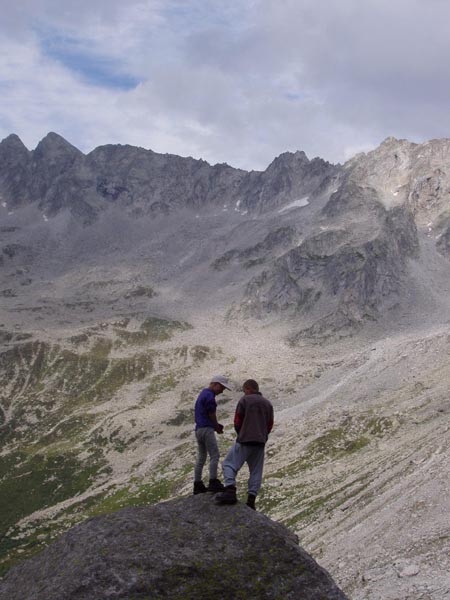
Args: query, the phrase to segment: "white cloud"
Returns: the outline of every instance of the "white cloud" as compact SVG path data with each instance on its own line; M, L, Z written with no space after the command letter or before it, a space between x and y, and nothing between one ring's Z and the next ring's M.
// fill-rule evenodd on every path
M10 2L3 8L0 26L0 138L14 131L32 148L49 130L57 131L85 152L102 143L131 143L158 151L202 157L211 162L225 162L246 168L263 168L278 154L286 150L304 149L310 157L318 155L333 161L344 161L353 151L370 148L389 135L419 140L450 135L450 114L448 107L450 84L445 76L450 43L445 26L450 17L450 6L442 0L366 0L342 0L336 3L329 0L232 0L228 3L172 0L40 0L21 0L20 8ZM113 84L124 75L141 82L133 89L123 89ZM106 66L115 71L108 87L98 73Z

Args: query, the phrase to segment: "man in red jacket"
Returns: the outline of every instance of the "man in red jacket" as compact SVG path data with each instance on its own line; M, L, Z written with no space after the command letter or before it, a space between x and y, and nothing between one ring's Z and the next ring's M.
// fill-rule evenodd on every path
M217 504L233 504L237 503L236 490L236 476L245 461L249 468L250 474L248 482L248 492L247 505L254 510L256 496L261 486L264 461L265 444L272 429L274 420L272 403L260 394L258 384L255 380L249 379L243 385L244 396L239 400L236 410L234 421L235 429L238 435L236 442L230 450L222 464L222 468L225 481L225 491L216 495L215 500Z

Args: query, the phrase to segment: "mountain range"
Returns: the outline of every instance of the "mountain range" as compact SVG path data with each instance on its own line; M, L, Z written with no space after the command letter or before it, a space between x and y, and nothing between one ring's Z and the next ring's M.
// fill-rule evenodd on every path
M3 572L82 519L133 504L143 504L190 493L195 446L192 436L192 402L213 373L224 373L232 379L235 391L219 401L220 416L226 427L221 443L222 455L233 439L232 416L243 379L255 377L276 408L276 426L268 447L265 485L258 503L261 510L297 531L303 546L325 567L348 595L354 599L443 598L449 589L448 562L449 399L450 295L450 139L417 144L388 137L378 148L338 166L300 152L280 154L263 173L121 145L102 146L85 155L56 133L50 133L30 152L15 134L0 142L0 406L1 472L0 549Z

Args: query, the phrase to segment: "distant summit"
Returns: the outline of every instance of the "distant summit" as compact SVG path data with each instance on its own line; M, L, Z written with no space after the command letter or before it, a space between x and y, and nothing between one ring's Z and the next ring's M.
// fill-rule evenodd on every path
M67 532L40 554L11 570L0 584L0 600L70 600L143 599L191 600L234 600L239 598L257 600L345 600L346 596L340 591L331 578L297 543L297 537L282 526L240 504L232 507L217 507L209 495L176 500L150 507L128 508L114 514L91 519Z
M33 150L35 156L48 156L66 154L82 155L82 152L58 134L53 132L50 132L41 140L34 151Z

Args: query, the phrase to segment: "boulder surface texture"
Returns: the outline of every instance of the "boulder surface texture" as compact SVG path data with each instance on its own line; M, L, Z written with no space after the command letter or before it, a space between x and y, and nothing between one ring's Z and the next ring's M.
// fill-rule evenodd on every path
M216 506L210 493L146 507L126 508L116 513L90 519L68 531L38 555L12 569L0 583L0 600L147 600L151 599L254 600L262 599L345 600L346 596L340 591L328 573L298 546L297 537L283 526L239 503L233 506Z

